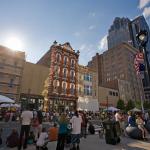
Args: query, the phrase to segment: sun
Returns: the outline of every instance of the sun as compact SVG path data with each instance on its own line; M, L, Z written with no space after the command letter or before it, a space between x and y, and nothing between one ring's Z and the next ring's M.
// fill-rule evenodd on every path
M23 49L23 45L20 39L16 37L9 37L5 42L4 44L6 44L4 45L13 50L22 50Z

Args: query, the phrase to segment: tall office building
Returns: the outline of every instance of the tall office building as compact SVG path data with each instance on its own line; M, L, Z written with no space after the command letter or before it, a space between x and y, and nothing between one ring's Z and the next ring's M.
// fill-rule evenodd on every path
M132 20L132 21L127 18L122 18L116 17L114 21L109 30L108 37L107 36L108 44L108 49L110 49L114 47L123 42L127 42L133 46L134 47L138 49L139 47L139 45L137 41L136 36L139 32L141 30L145 30L149 33L147 34L150 35L150 32L149 27L144 17L142 16L140 16L136 18ZM146 49L149 53L148 54L148 60L150 64L150 39L149 37Z
M114 49L112 48L118 46L116 45L123 43L121 42L126 42L130 44L134 47L138 49L139 49L139 44L136 37L138 33L142 30L146 30L148 33L149 36L150 34L150 32L149 27L144 17L143 16L139 16L132 20L132 21L127 18L118 18L120 17L115 18L115 19L109 30L109 33L107 38L108 42L108 49ZM145 99L149 99L150 101L150 86L148 80L148 76L146 72L145 71L144 80L143 78L143 83L145 94ZM149 64L150 64L150 38L148 38L148 42L146 46L147 55Z

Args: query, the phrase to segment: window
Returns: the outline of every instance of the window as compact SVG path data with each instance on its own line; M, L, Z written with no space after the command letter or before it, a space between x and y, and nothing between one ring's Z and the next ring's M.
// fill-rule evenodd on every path
M64 64L66 67L68 59L65 55L64 57Z
M92 93L92 86L88 85L84 85L84 94L86 95L90 95L91 97Z
M71 80L74 80L74 73L73 69L70 73L70 76Z
M84 80L87 81L92 81L92 76L89 74L84 74Z
M56 56L56 62L59 63L60 63L61 59L61 55L57 53Z
M70 92L73 96L74 92L74 84L71 84L70 91Z
M14 79L10 79L10 82L8 86L10 87L14 87L13 86Z
M75 66L75 62L72 58L71 60L71 67L74 67Z
M109 95L112 95L112 91L109 91Z
M58 80L54 80L53 82L54 92L58 92L59 86L59 81Z
M60 67L59 66L55 66L54 68L55 76L58 77L60 72Z
M63 70L63 77L66 78L67 76L67 69L65 67Z
M118 96L118 93L116 91L116 96Z
M62 91L65 95L66 93L66 83L64 82L62 82Z
M115 96L115 92L113 92L113 96Z
M15 68L17 66L18 62L16 61L14 62Z

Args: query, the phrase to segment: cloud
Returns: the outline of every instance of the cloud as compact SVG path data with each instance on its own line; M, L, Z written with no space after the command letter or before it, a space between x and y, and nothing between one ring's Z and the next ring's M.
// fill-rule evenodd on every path
M150 17L150 7L145 7L143 11L143 14L145 18L146 18Z
M80 32L76 32L72 34L77 37L81 35L81 33Z
M90 12L89 15L91 17L95 17L96 15L96 13L94 12Z
M96 29L94 28L97 26L94 25L92 25L87 28L90 30Z
M81 45L79 49L80 52L79 63L83 65L87 65L88 61L92 60L91 59L91 57L95 56L95 55L98 51L95 46L96 45L91 44L87 44L85 43Z
M108 49L107 40L107 35L106 35L99 41L98 48L101 52L101 53Z
M137 6L141 9L145 7L150 1L150 0L139 0L139 6Z

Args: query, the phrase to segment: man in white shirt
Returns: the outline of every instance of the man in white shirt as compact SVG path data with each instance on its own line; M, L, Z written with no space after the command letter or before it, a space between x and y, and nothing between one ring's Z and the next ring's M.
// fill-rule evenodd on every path
M23 145L23 149L26 149L27 147L27 139L30 131L30 127L33 117L33 112L29 110L28 109L27 107L26 110L23 111L21 115L21 124L20 139L18 149L19 150L21 150L23 138L24 134L25 136L25 137Z
M76 111L74 116L71 118L70 122L72 125L71 140L72 146L71 150L75 149L79 150L80 137L81 131L81 126L82 120L81 115L80 117L77 111ZM77 148L76 146L77 143Z

